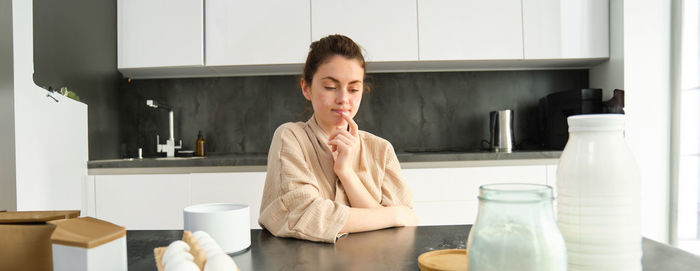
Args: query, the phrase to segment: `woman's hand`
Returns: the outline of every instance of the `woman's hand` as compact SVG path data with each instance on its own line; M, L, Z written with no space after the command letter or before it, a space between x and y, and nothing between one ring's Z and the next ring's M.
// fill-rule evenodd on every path
M337 152L337 156L334 165L334 172L339 176L346 176L353 173L352 163L356 153L360 147L358 132L358 126L350 116L346 114L341 114L348 124L349 131L339 128L330 135L328 144L331 146L333 152Z
M345 233L360 232L380 229L392 227L417 226L417 219L413 210L405 206L399 205L394 206L371 208L350 208L349 214L348 218L340 232Z
M398 226L417 226L418 223L417 218L413 210L405 206L397 205L399 206L393 206L393 207L395 211L396 223L394 223Z

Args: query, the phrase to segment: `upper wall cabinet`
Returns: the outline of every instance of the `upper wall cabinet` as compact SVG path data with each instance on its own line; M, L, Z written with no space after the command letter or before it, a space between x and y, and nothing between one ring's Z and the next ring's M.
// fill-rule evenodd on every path
M309 0L264 0L260 1L240 0L206 0L206 66L278 64L303 63L310 43L310 5Z
M367 61L418 61L418 37L416 5L415 1L395 0L374 1L370 0L347 1L343 0L311 0L311 36L314 41L331 34L343 34L348 36L364 48L366 52L365 57Z
M523 0L524 59L531 59L591 58L609 58L609 5L607 0Z
M176 67L189 66L204 66L203 24L204 20L203 5L203 0L118 0L117 26L118 30L118 68Z
M346 34L364 48L369 72L463 71L470 70L585 68L598 64L609 57L608 0L354 0L257 0L118 0L118 39L119 69L124 76L134 78L149 78L300 74L311 42L330 34Z
M418 17L420 60L474 60L497 59L523 59L523 54L521 10L521 0L418 0Z

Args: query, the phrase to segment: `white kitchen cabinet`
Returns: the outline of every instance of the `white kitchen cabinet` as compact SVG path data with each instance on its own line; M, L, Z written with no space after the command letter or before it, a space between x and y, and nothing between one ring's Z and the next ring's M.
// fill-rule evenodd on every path
M274 64L304 63L310 41L310 21L311 23L309 0L269 0L257 1L235 0L206 0L206 66Z
M246 204L250 206L250 225L252 229L260 229L258 222L260 206L265 182L266 172L231 172L229 173L197 173L191 175L191 204L210 203L227 203Z
M348 36L366 50L365 60L369 62L378 61L418 61L418 39L416 1L394 0L377 1L367 0L352 1L338 0L311 0L311 36L314 41L331 34L342 34Z
M553 202L554 212L556 217L557 199L557 191L556 176L557 166L556 164L554 165L547 165L546 167L547 179L547 184L552 187L553 191L553 198L554 198Z
M414 209L419 221L419 225L440 225L463 224L474 224L478 210L478 201L479 187L484 184L503 183L522 183L547 184L547 170L545 165L529 165L527 166L501 166L479 167L403 169L403 175L414 196Z
M189 174L150 174L148 175L101 175L95 176L94 192L95 212L96 218L108 221L115 224L124 226L129 230L183 229L183 209L190 204L189 185Z
M0 130L0 185L0 210L19 211L82 209L83 201L82 187L87 177L88 145L88 106L82 103L56 93L50 93L34 84L34 49L33 6L32 1L8 1L11 9L2 11L3 30L1 46L0 83L2 90L0 96L0 122L3 126Z
M609 58L609 5L608 0L522 0L524 56L525 59L560 59L583 58Z
M164 67L199 66L204 66L204 17L203 0L117 0L118 53L118 69L139 68Z
M474 0L418 0L418 24L420 60L478 60L523 59L523 37L521 15L521 0L494 0L490 1Z
M205 203L229 203L246 204L250 206L251 222L251 228L261 228L257 223L265 180L265 172L228 172L220 173L149 174L90 175L84 186L85 196L84 214L124 226L131 230L180 229L184 227L183 214L184 208L190 205Z
M30 83L34 86L20 86L16 83L15 106L14 138L15 150L14 161L16 180L17 210L48 210L77 209L82 206L82 194L80 190L87 176L88 146L88 105L54 93L56 101L46 96L50 93Z
M547 180L547 184L551 186L555 189L556 189L556 177L557 165L555 164L553 165L548 165L546 166ZM557 190L553 191L556 192L556 191Z
M300 73L311 42L327 35L337 33L349 36L363 47L369 72L427 72L481 70L585 68L600 63L609 57L608 0L418 0L414 1L392 0L379 1L307 0L271 0L255 1L233 0L150 0L146 1L118 0L118 69L127 78L167 78L225 76L279 75Z

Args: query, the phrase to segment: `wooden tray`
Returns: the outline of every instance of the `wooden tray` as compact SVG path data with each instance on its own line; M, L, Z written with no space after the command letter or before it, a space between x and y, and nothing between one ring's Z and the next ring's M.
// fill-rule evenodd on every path
M203 270L206 263L206 256L204 255L204 251L201 250L196 240L192 235L191 231L184 231L183 234L182 240L186 242L191 248L190 253L193 255L195 264L199 267L200 270ZM168 247L155 247L154 250L154 256L156 264L158 271L164 271L164 267L162 263L162 257Z
M204 267L206 263L206 256L204 252L200 247L198 243L190 231L184 231L183 234L182 240L186 242L191 248L190 253L193 255L195 264L199 267L200 270L204 270ZM162 257L168 247L155 247L154 250L154 256L156 264L158 271L164 271L164 267L162 263ZM237 269L240 271L240 268Z
M458 271L456 270L464 271L468 271L468 258L466 249L445 249L441 250L435 250L421 254L418 258L418 265L421 271Z

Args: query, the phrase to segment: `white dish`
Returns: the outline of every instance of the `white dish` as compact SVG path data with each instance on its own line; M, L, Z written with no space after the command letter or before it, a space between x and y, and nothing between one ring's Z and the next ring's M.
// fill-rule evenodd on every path
M188 230L193 232L202 231L208 233L211 237L221 248L227 254L233 253L247 249L250 245L250 209L248 205L227 203L210 203L189 206L184 209L184 230Z

